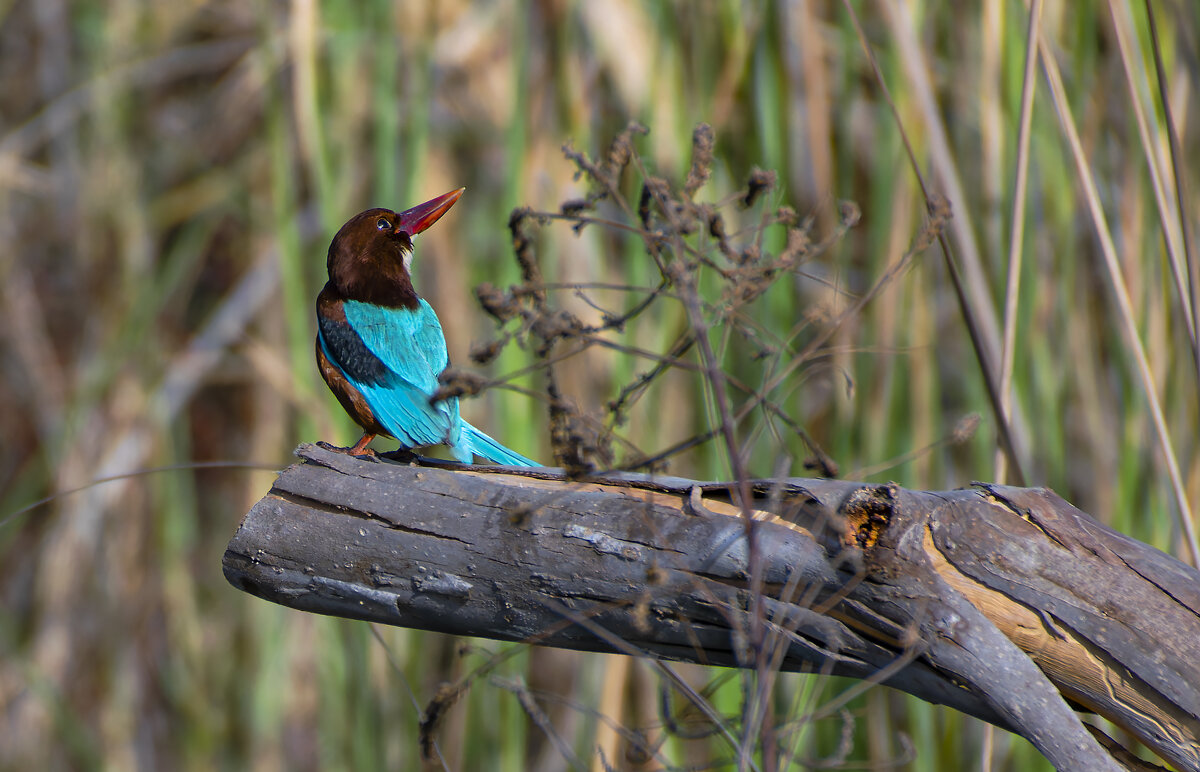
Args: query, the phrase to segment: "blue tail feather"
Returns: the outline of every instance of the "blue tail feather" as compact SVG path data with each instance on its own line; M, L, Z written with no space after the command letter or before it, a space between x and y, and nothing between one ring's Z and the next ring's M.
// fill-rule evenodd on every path
M494 439L464 421L462 427L462 433L459 441L452 449L456 458L466 463L472 463L472 454L480 456L494 463L513 466L538 467L542 465L507 448Z

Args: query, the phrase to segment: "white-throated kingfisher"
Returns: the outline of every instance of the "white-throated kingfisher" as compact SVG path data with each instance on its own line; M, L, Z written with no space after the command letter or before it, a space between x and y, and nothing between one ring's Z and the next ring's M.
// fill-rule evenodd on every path
M406 449L441 444L447 445L456 459L467 464L477 455L495 463L518 466L540 466L535 462L507 448L462 419L457 397L430 402L439 385L438 376L449 364L444 332L432 307L415 292L410 273L415 238L445 214L464 192L463 187L402 212L373 207L353 217L337 232L329 248L327 262L329 279L317 298L316 358L322 376L345 410L365 432L358 442L344 451L359 456L377 434L393 437Z

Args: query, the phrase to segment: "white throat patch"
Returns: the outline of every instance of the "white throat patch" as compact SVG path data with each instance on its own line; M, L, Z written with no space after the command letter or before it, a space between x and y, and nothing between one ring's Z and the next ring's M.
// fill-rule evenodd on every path
M403 251L403 264L406 272L407 272L411 275L411 268L415 247L416 236L414 235L409 238L414 248Z

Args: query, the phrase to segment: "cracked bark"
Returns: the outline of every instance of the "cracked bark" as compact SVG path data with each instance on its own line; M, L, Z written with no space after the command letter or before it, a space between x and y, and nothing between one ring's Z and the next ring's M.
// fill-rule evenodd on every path
M1073 706L1104 715L1179 769L1200 770L1200 573L1152 548L1108 529L1047 490L990 486L936 493L836 481L791 479L753 484L771 642L781 670L823 672L874 680L1024 735L1060 769L1117 769L1146 766L1081 721ZM544 472L513 474L482 467L455 469L365 461L301 445L302 462L286 470L244 521L223 557L225 574L233 586L291 608L409 627L591 651L610 651L727 666L747 666L755 660L745 648L750 592L745 530L727 484L632 476L569 483Z

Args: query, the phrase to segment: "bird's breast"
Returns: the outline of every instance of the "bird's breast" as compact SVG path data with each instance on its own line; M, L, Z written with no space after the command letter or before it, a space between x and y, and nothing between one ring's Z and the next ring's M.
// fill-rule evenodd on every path
M347 377L339 366L330 361L322 344L322 338L319 333L316 342L316 357L319 370L325 382L349 416L365 431L374 434L391 435L389 431L381 425L363 394Z

